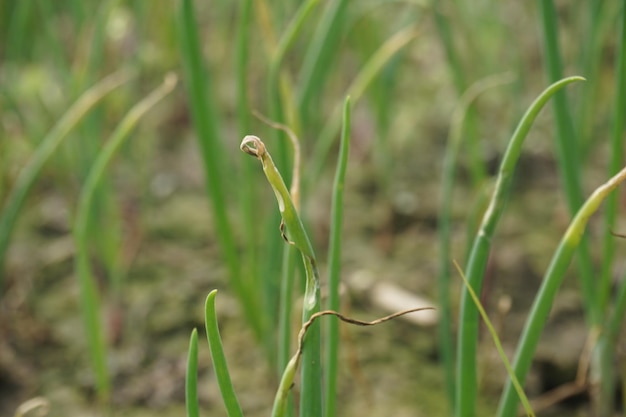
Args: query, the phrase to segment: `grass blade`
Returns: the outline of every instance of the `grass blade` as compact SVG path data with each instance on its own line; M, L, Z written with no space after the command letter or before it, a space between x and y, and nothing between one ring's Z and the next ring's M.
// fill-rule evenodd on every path
M137 123L146 112L173 90L177 81L175 75L169 74L163 84L132 108L114 131L95 161L82 188L73 231L76 248L75 268L79 282L81 307L91 360L96 377L96 385L99 399L107 402L110 392L110 383L106 363L106 347L100 317L100 303L89 260L88 219L93 206L95 192L107 166Z
M205 305L205 321L208 343L209 343L214 369L223 401L229 417L243 417L242 411L233 388L219 332L215 309L215 298L218 290L212 290L207 297Z
M454 348L452 334L452 323L450 299L450 231L451 227L450 223L453 188L457 162L463 136L463 122L472 103L479 95L488 89L507 83L511 80L510 74L501 74L485 78L471 86L461 97L452 115L451 122L443 164L442 182L438 223L439 257L439 271L438 286L440 314L439 327L440 353L444 367L445 382L449 403L454 409Z
M580 177L580 158L577 139L569 111L568 101L564 91L555 94L553 102L557 136L557 153L565 195L571 215L575 214L581 206L583 199ZM562 78L562 65L558 42L558 20L553 0L538 0L542 22L545 53L545 65L549 82L554 82ZM586 311L592 323L598 323L600 318L595 301L596 289L592 281L594 274L587 238L583 238L580 246L578 259L580 271L581 284L583 288L582 293Z
M331 215L331 225L328 266L328 302L327 309L336 311L340 310L340 296L339 292L340 282L341 248L341 244L343 217L343 194L349 153L351 120L351 109L350 98L348 97L344 100L343 119L343 127L340 142L339 156L334 180ZM334 320L328 323L325 358L326 362L326 388L324 417L332 417L336 416L336 402L337 398L336 389L338 369L339 329L339 322Z
M185 392L187 417L199 417L199 407L197 389L198 352L198 338L197 329L193 328L190 338L187 364L186 375L186 379Z
M131 73L127 71L120 71L108 76L86 91L69 109L45 137L26 166L22 169L16 182L12 189L0 216L0 293L2 292L4 272L4 263L11 235L17 219L28 193L37 179L44 165L61 144L67 135L98 102L111 91L125 83L131 78Z
M193 122L197 133L205 170L205 182L215 218L216 237L229 269L230 279L246 318L258 340L263 340L263 326L257 305L258 301L243 280L235 239L228 218L226 207L225 181L230 177L231 169L225 170L222 146L219 141L218 116L214 104L208 95L212 91L210 72L205 71L203 63L199 37L192 0L180 0L177 23L184 73L184 79L189 97Z
M617 316L617 312L624 307L618 304L625 302L618 297L612 319L609 314L609 309L611 294L611 281L615 255L615 237L612 232L615 227L619 206L619 192L609 194L606 200L605 209L604 234L602 250L602 264L596 297L597 307L604 323L608 321L609 325L605 332L601 332L598 352L599 372L595 372L595 380L590 381L592 385L599 386L598 395L594 400L599 415L607 416L613 413L613 398L615 390L615 373L614 366L616 347L616 337L612 336L623 320L623 315ZM614 175L624 164L624 115L626 111L626 2L622 2L621 19L621 27L616 68L615 109L610 144L610 157L608 169L609 176Z
M478 293L481 291L484 274L494 232L507 200L514 169L521 152L521 146L537 115L550 98L559 90L569 83L585 79L581 77L568 77L553 84L543 91L540 95L530 106L520 121L509 143L501 163L495 188L488 208L484 215L480 228L474 240L466 269L466 275L473 290ZM478 311L471 301L469 292L466 288L462 293L459 317L459 338L457 350L457 373L458 383L456 389L456 417L474 416L477 393L476 359L478 335Z
M624 117L626 110L626 2L623 2L621 17L621 31L620 44L618 52L618 61L616 67L616 81L614 114L610 145L610 156L608 174L611 176L618 172L623 163L623 150L624 146L623 137L625 124ZM615 253L615 237L612 233L617 217L619 194L616 192L607 197L605 208L605 225L603 247L602 251L603 260L598 293L598 307L602 313L606 312L610 294L611 276L611 270Z
M344 0L336 0L327 3L322 19L319 23L313 39L309 47L305 56L300 79L300 90L298 99L302 120L307 120L311 104L321 92L326 77L332 66L328 65L340 45L340 39L342 30L345 23L348 1Z
M289 235L289 243L295 246L301 253L305 269L306 279L305 291L303 303L302 323L308 322L314 314L320 310L320 299L319 276L315 255L311 244L290 194L281 176L263 142L256 136L245 136L242 142L240 150L255 157L261 161L264 173L273 190L278 203L280 213ZM301 416L320 417L322 413L322 403L321 386L322 374L321 369L320 330L318 324L313 324L308 332L306 348L303 353L301 400L300 404Z
M464 283L472 299L488 329L500 357L506 369L512 383L518 396L522 402L527 415L531 417L535 417L529 401L519 381L516 377L511 365L505 353L498 335L485 310L481 303L479 298L470 285L461 268L455 260L454 264Z
M365 65L357 75L348 89L347 95L351 97L351 101L355 103L359 100L367 88L384 67L391 57L417 36L414 28L410 27L397 33L390 38L382 45ZM333 113L329 121L324 128L312 152L311 160L311 168L307 176L309 183L316 182L322 171L335 137L341 126L341 112L339 107Z
M626 168L623 168L620 172L595 190L575 216L561 240L548 268L520 338L514 362L515 374L520 382L523 383L531 364L534 353L544 326L547 320L558 289L563 281L564 275L577 248L584 234L586 225L589 219L597 210L606 197L626 178ZM508 380L499 404L498 417L511 417L516 415L517 397Z
M449 2L436 1L433 5L433 9L436 26L440 38L448 61L448 65L456 91L460 95L466 91L468 84L466 80L466 71L453 40L453 35L450 23L450 19L445 10L446 8L448 13L453 5ZM478 138L479 140L478 123L476 115L470 108L466 117L467 130L466 134L469 140L470 160L470 170L474 186L480 186L486 175L486 170L479 153Z
M282 80L281 73L281 67L287 52L297 37L304 25L305 21L320 0L305 0L300 6L281 37L271 59L268 74L268 93L270 114L270 118L275 121L281 123L285 122L282 98L281 93L281 84ZM276 151L276 157L277 165L282 168L287 175L285 177L286 183L291 181L289 169L290 165L287 150L287 144L284 135L281 131L276 131L276 138L277 142Z

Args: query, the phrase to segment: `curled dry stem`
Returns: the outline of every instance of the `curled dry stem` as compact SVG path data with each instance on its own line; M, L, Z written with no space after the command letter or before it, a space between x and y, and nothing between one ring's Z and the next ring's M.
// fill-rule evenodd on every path
M282 219L280 231L283 237L288 243L293 245L299 249L306 258L315 263L313 250L303 225L298 215L298 211L290 193L286 186L265 145L258 136L248 135L243 138L240 148L243 152L256 158L262 163L263 170L275 194L281 215ZM290 233L291 240L287 239L285 232L285 226Z
M294 377L298 367L303 351L305 335L307 331L320 316L332 315L344 322L355 325L362 326L373 326L399 317L411 313L426 310L433 310L433 307L421 307L401 311L372 321L363 321L351 318L332 310L326 310L315 313L301 327L298 337L298 347L296 352L287 365L284 372L276 395L272 417L279 417L284 416L287 395L293 384Z
M290 188L290 192L292 200L296 209L299 210L300 190L301 150L299 140L295 132L286 125L277 122L265 116L256 110L253 110L253 115L264 123L273 128L283 131L289 138L294 150L294 155L292 181Z

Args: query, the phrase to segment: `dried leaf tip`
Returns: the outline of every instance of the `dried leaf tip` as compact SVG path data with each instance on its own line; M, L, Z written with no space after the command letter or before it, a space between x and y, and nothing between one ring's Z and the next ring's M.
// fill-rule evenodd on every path
M254 156L259 159L263 157L266 152L265 146L261 140L257 136L251 135L246 135L241 142L240 149L247 154Z

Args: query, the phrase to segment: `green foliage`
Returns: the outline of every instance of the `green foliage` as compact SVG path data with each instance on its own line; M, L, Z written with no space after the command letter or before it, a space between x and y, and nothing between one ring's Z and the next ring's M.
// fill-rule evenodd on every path
M438 241L439 252L420 262L420 271L439 271L428 291L439 291L439 349L449 410L458 416L474 417L483 392L479 379L478 301L489 258L512 242L495 231L506 204L520 202L513 173L517 159L538 154L559 169L562 194L572 220L552 258L529 315L500 404L499 417L514 415L526 377L547 317L573 257L590 334L599 334L590 362L591 401L599 417L613 414L615 383L626 376L613 366L626 308L626 281L617 277L620 194L611 191L623 177L626 94L626 2L592 2L583 6L543 0L533 3L309 0L274 2L268 0L145 2L33 0L0 4L0 108L0 295L22 294L27 308L40 315L37 289L54 281L34 258L24 279L12 263L21 249L42 254L56 235L43 243L29 238L43 234L37 219L40 199L52 194L68 205L68 226L54 232L75 243L74 263L84 328L81 334L90 355L99 407L115 393L107 363L115 363L105 332L107 300L127 311L125 278L136 273L126 238L150 252L151 234L140 230L148 223L140 209L154 203L149 176L181 148L195 150L182 144L193 130L207 205L211 221L199 242L211 266L200 285L181 272L164 286L175 296L184 285L213 286L233 293L257 345L280 378L272 415L293 416L297 397L290 394L301 365L300 416L341 416L339 322L333 318L322 328L316 320L323 304L342 320L339 290L343 276L341 243L362 214L370 221L367 238L383 234L392 241L381 261L405 262L396 251L401 242ZM206 327L214 368L229 416L242 416L219 337L212 292L206 303ZM161 110L162 123L137 133L151 139L124 144L141 116L174 86L167 86L141 100L154 81L170 70L180 71L184 86ZM187 378L187 416L199 416L197 331L193 330L189 344ZM441 164L440 198L431 213L404 213L395 198L400 189L421 200L437 200L430 190ZM469 284L457 301L449 267L454 257L462 260ZM244 136L243 149L259 159L279 205L276 211L254 160L240 156L236 144ZM537 119L528 153L520 147L540 109L553 94L553 112ZM366 196L373 207L345 207L349 227L342 227L344 190L349 198ZM531 106L512 135L509 114L521 114L534 92L552 84ZM355 187L345 189L350 129ZM586 188L598 178L613 177L585 202ZM602 227L584 227L604 199ZM294 314L302 298L301 335L294 337ZM349 247L351 268L368 268L357 252ZM149 259L151 274L167 274L159 260ZM565 77L576 72L588 81L575 88L560 89L581 77ZM514 80L512 88L484 91L508 78ZM494 190L488 190L490 171L499 164ZM323 247L329 231L329 251L318 258L313 248ZM332 191L330 216L319 216ZM189 172L181 178L195 178L195 160L189 159ZM194 180L179 185L186 192L196 192ZM124 322L117 336L127 342L126 326ZM423 225L438 217L437 230ZM327 287L328 301L320 299L320 288ZM333 187L326 185L337 162ZM398 284L416 288L411 277ZM129 221L127 205L139 215ZM527 234L546 234L539 225ZM186 329L199 323L184 321L179 326ZM406 215L411 224L404 229L401 217ZM253 119L258 116L272 131ZM120 164L109 167L114 155ZM16 256L9 251L16 241Z
M86 180L81 193L73 232L76 246L75 269L81 291L81 307L92 365L96 376L98 396L101 401L108 402L110 394L110 380L107 369L106 344L100 317L101 311L99 297L89 258L88 223L89 216L93 209L94 196L99 183L104 175L105 169L143 115L172 91L177 82L176 75L169 74L162 85L132 108L118 126L99 154Z
M243 417L242 411L233 388L219 332L215 308L215 298L218 290L213 290L207 297L205 305L205 322L207 338L210 348L214 371L216 375L222 398L229 417Z
M553 84L544 91L530 106L520 121L508 145L500 166L495 188L479 229L475 237L465 272L470 287L477 292L481 291L484 276L492 241L497 224L501 216L508 198L513 177L513 172L521 152L521 147L533 123L540 111L547 102L559 89L572 82L585 80L581 77L569 77ZM457 374L458 382L456 388L456 415L460 416L474 415L477 396L477 387L476 365L478 333L478 312L470 297L468 288L462 294L459 318L459 339L457 349Z
M62 143L70 131L99 100L116 88L129 81L130 75L126 70L110 75L85 92L57 123L43 139L29 162L22 170L0 214L0 292L1 294L4 274L4 262L11 235L28 194L36 181L44 165Z
M190 338L188 356L186 374L185 395L185 401L187 409L187 417L199 417L199 408L197 388L198 356L198 340L197 329L193 328Z

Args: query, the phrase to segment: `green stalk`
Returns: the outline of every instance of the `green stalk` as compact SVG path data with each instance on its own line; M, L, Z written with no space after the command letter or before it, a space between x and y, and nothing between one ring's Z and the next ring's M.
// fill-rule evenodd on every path
M281 270L281 280L279 312L278 318L279 322L278 361L277 359L278 375L282 375L290 359L291 345L291 332L292 322L291 322L293 302L293 292L294 280L293 273L296 269L296 258L292 252L293 248L289 245L284 247Z
M521 152L521 146L539 112L548 100L560 89L566 85L575 81L583 80L583 77L569 77L552 84L532 103L520 121L510 141L502 160L495 188L488 208L484 215L480 228L475 238L466 269L466 275L471 287L476 293L480 293L487 261L494 232L507 200L515 166ZM475 413L475 406L477 395L476 359L478 335L478 312L472 302L468 290L464 289L462 293L459 320L459 339L457 353L457 373L458 383L456 389L456 417L473 417Z
M125 83L131 78L131 73L127 71L120 71L106 77L81 95L77 100L43 139L28 163L21 171L0 215L0 293L2 292L4 273L4 264L7 250L12 232L27 195L37 179L44 165L61 144L68 134L83 118L89 110L111 91Z
M613 407L614 402L613 398L615 390L615 375L617 370L615 368L615 357L616 347L626 314L626 280L622 280L617 293L612 314L606 327L605 332L601 333L600 338L596 347L600 360L601 374L603 378L600 382L600 395L598 399L599 405L601 409L596 411L610 415L615 411ZM626 374L621 374L622 380ZM624 402L626 405L626 398Z
M199 407L197 389L198 352L198 338L197 329L194 328L191 334L190 338L187 363L185 393L187 417L199 417Z
M458 94L462 95L467 89L466 73L454 43L453 36L448 17L444 8L448 8L452 7L451 1L435 1L433 4L433 10L437 29L448 61L448 65L452 76L453 82ZM470 169L473 186L480 186L486 176L486 169L481 157L479 147L479 141L478 123L476 115L472 110L468 110L467 119L467 133L469 145L470 159Z
M306 323L320 308L319 276L314 251L295 206L282 178L263 142L255 136L245 136L241 145L242 151L257 158L261 161L264 173L274 192L282 219L288 232L289 242L301 252L306 274L306 285L303 303L302 323ZM316 322L309 330L302 359L302 380L300 410L301 417L321 417L322 411L321 378L320 329Z
M278 337L278 355L277 359L278 371L278 376L282 375L287 364L290 358L291 338L291 322L293 302L293 289L296 273L296 248L291 245L283 245L279 298ZM268 119L258 114L255 115L274 129L278 129L286 133L290 139L294 150L294 158L292 176L292 182L289 192L294 205L295 210L298 211L300 202L300 186L301 150L299 140L293 131L286 126ZM273 289L271 285L267 285L266 290ZM290 416L293 410L289 407L288 412ZM275 306L275 297L270 305Z
M123 269L120 261L122 238L121 214L112 197L112 186L107 178L103 178L95 192L93 209L89 215L89 235L94 244L94 250L104 267L116 303L121 304L122 283ZM82 30L87 34L89 49L85 62L78 71L80 75L76 77L76 84L80 88L94 77L103 66L103 58L106 54L104 48L106 37L106 24L113 8L119 0L109 0L100 4L95 13L95 21ZM72 165L78 163L78 170L81 181L85 178L96 157L99 150L99 140L77 140L70 142L72 158ZM102 129L104 111L97 109L86 117L75 137L97 138ZM106 224L98 220L106 217ZM74 4L74 10L79 8Z
M263 324L257 308L258 300L243 281L238 253L233 233L227 215L225 186L231 169L225 169L225 165L218 127L218 115L209 93L213 91L209 72L205 71L202 59L199 37L192 0L180 0L177 25L184 72L184 78L189 96L192 116L200 147L205 169L205 182L215 218L216 237L229 269L230 280L238 297L246 319L258 340L263 340Z
M389 59L382 69L380 75L369 90L370 100L374 107L376 132L373 147L374 166L382 189L388 193L393 182L393 154L389 142L392 118L397 112L396 105L398 104L396 98L398 93L397 88L398 81L402 79L400 72L408 51L404 49ZM418 9L413 5L405 5L401 15L399 27L418 26L419 22L417 18ZM368 52L366 59L370 56Z
M317 4L319 0L308 0L301 4L280 38L270 61L268 73L268 92L270 119L281 124L286 120L283 108L282 86L286 83L286 78L280 69L287 52L294 42L302 29L307 18ZM295 266L295 261L284 258L293 256L293 250L281 248L279 240L272 240L268 248L268 252L266 270L275 271L279 265L278 258L282 256L281 266ZM286 174L286 181L291 182L290 160L288 156L288 145L283 129L276 129L276 153L278 166L282 168ZM290 296L294 278L294 269L282 271L280 287L281 291L280 295L281 307L284 314L290 314L292 301ZM279 323L279 342L281 346L279 350L278 367L284 366L284 362L288 356L290 337L290 330L288 321L290 316L279 318L286 321ZM270 280L266 280L265 295L275 291ZM268 225L273 227L276 222L276 217L272 217ZM278 371L282 373L282 368Z
M557 136L557 153L562 180L570 213L574 215L580 207L583 201L580 177L580 158L577 139L569 111L567 98L564 92L558 92L554 97L553 102ZM558 42L558 21L553 0L538 0L543 28L543 39L545 51L545 64L549 82L555 82L562 77L562 66ZM587 238L583 238L580 246L578 258L583 299L588 317L591 323L597 323L600 318L596 303L596 289L592 281L594 274Z
M241 0L238 21L236 45L236 75L237 97L237 120L239 132L243 136L248 132L250 125L250 119L249 115L250 111L248 104L248 85L247 81L249 54L249 37L250 27L252 23L251 17L252 13L252 0ZM242 196L242 213L246 223L246 229L251 233L256 231L254 216L254 194L252 162L248 163L243 164L243 179ZM251 251L251 264L256 267L255 255L255 251ZM251 242L258 241L252 237Z
M609 176L614 175L624 164L623 152L624 148L623 140L624 128L624 115L626 111L626 1L623 1L621 15L621 32L616 69L615 109L610 147ZM616 345L616 337L613 337L615 324L611 323L610 327L601 333L597 352L599 365L596 369L592 369L592 385L599 386L599 395L594 401L598 415L603 416L610 416L613 412L613 399L615 388L615 370L614 366ZM619 200L619 192L609 194L607 198L605 209L604 235L602 252L603 256L602 265L596 300L599 313L603 318L602 322L606 323L609 317L609 305L611 293L611 278L615 254L615 236L611 233L615 226L617 217ZM618 316L620 324L624 316Z
M609 176L615 175L623 164L623 136L625 123L624 118L626 111L626 1L622 1L623 5L621 17L621 30L619 42L618 59L616 67L615 108L610 145L610 157L608 169ZM603 259L597 298L597 304L601 314L606 312L610 295L611 273L615 251L615 238L611 232L615 226L618 209L619 193L614 193L607 197L605 208L604 238L602 251Z
M598 105L599 81L603 78L598 76L598 71L600 67L602 50L602 43L605 35L603 25L607 13L606 1L598 1L588 2L587 12L582 14L588 25L581 24L584 28L580 42L582 46L578 66L588 82L583 86L576 113L578 120L576 126L579 133L582 156L588 154L587 150L592 146L594 137L592 130L594 125L593 120L596 115L595 109Z
M207 335L207 339L209 344L214 370L223 401L229 417L243 417L242 411L233 388L222 344L217 321L215 307L215 297L218 290L212 290L207 297L205 305L205 323Z
M257 206L258 202L256 191L256 180L253 161L243 159L240 166L242 174L240 184L237 188L240 192L240 210L246 236L246 258L245 262L247 279L245 284L250 289L249 294L265 294L264 287L264 281L259 280L259 265L258 254L259 230ZM250 110L248 102L248 83L249 39L252 22L252 0L241 0L237 28L236 51L236 72L237 104L236 108L238 128L241 137L245 136L250 130ZM267 330L268 322L273 322L270 312L266 314L259 314L262 328ZM270 359L273 354L271 338L265 337L262 342ZM265 300L266 311L275 305Z
M526 412L529 417L535 417L533 410L520 382L515 375L511 365L503 348L501 342L493 325L480 301L479 297L473 290L459 265L455 261L454 264L463 280L466 288L469 292L473 302L477 308L493 340L501 360L505 366L508 375L512 383L516 393L520 399Z
M275 121L281 123L285 122L281 93L281 66L288 50L295 40L302 29L307 18L319 1L320 0L306 0L299 8L281 37L271 60L268 75L268 94L269 100L270 118ZM289 159L287 153L287 144L283 132L276 130L277 152L276 154L278 166L289 173ZM285 181L290 182L290 178L288 174Z
M348 96L344 101L343 118L343 127L340 142L339 156L334 180L332 201L328 267L328 301L327 310L340 311L340 290L341 244L343 217L343 194L349 153L351 120L350 98ZM326 338L326 350L325 354L326 364L325 380L326 384L324 417L332 417L336 416L336 405L337 395L336 390L338 370L339 324L338 320L333 320L328 323Z
M613 312L606 330L606 338L609 342L608 345L615 349L615 345L620 334L620 331L626 316L626 280L623 279L620 284L614 305Z
M438 285L440 314L439 327L439 340L440 354L444 367L444 372L446 391L450 405L454 408L454 348L450 299L450 237L451 221L450 223L454 181L459 152L463 137L463 129L465 117L473 101L482 93L488 89L510 82L511 78L510 74L501 74L486 78L472 85L461 97L452 115L446 150L444 157L438 226L439 256L439 272Z
M348 89L347 96L351 96L351 100L354 104L359 100L365 91L391 58L401 49L417 36L417 34L414 27L410 27L395 34L384 43L372 56L357 75ZM317 181L328 158L328 154L331 148L337 134L341 126L341 110L338 106L333 112L331 117L325 126L312 152L311 163L311 167L307 176L309 183Z
M310 44L305 56L300 79L300 89L298 97L298 104L300 109L301 117L306 123L311 105L320 94L328 74L332 67L330 63L340 45L340 40L346 17L348 1L344 0L335 0L327 3L324 13L318 25L313 39Z
M43 32L43 42L45 42L45 48L47 56L51 57L56 73L60 75L64 81L69 82L72 74L70 63L63 43L55 29L54 24L58 15L53 8L54 3L47 1L41 0L36 2L40 10L41 16L46 16L39 23L38 31Z
M307 18L317 4L319 0L309 0L302 3L291 20L280 39L272 55L268 72L268 91L270 119L279 123L284 122L286 118L283 109L283 101L282 88L286 84L286 79L280 70L287 52L294 42L302 29ZM279 339L278 358L277 362L279 373L282 373L288 359L291 336L290 322L292 301L291 297L293 287L295 264L293 248L283 248L282 255L280 293L279 299L280 303L279 308L280 312L278 333ZM278 165L287 173L286 180L291 182L290 162L288 157L287 142L283 129L276 129L276 151ZM276 270L275 265L279 255L280 247L277 240L272 240L268 250L266 270ZM265 294L276 292L270 281L266 281ZM273 218L268 224L272 225L276 223Z
M12 5L10 17L8 24L8 28L6 32L5 45L5 62L9 62L13 61L18 62L23 59L29 59L28 55L24 53L25 50L24 45L29 45L27 50L30 54L32 47L35 43L33 37L36 32L29 25L29 21L33 16L32 10L35 2L29 1L27 2L16 2ZM10 10L5 10L8 15ZM8 9L9 3L5 3Z
M553 304L557 292L562 282L566 271L577 247L583 237L588 220L597 210L603 201L620 183L626 179L626 167L607 182L596 189L577 213L563 236L548 268L520 338L514 362L515 374L521 383L523 383L532 362L535 350ZM497 417L511 417L516 415L517 396L511 386L512 381L508 380L501 398Z
M110 392L110 382L106 364L106 347L100 317L100 302L90 264L89 255L89 246L88 223L90 213L93 208L95 192L107 166L137 123L144 114L173 90L177 81L175 75L168 75L162 85L134 106L119 124L97 157L82 189L78 205L76 218L73 230L76 248L75 269L79 282L81 307L91 360L96 377L96 386L99 399L104 402L108 401Z

